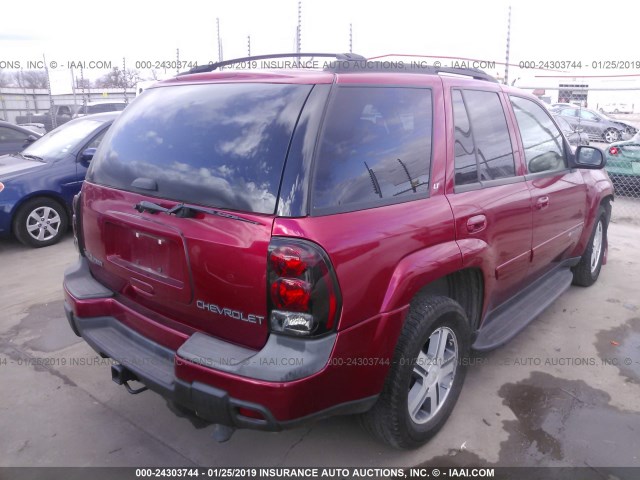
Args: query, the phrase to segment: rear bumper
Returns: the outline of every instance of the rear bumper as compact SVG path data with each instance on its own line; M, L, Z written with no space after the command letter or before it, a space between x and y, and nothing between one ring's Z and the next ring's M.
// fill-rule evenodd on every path
M71 328L100 354L113 359L134 373L139 380L152 390L209 421L238 428L248 428L275 431L296 426L310 420L333 415L365 412L374 404L382 387L406 309L375 317L346 330L315 340L308 340L271 334L265 346L259 351L247 349L195 331L186 332L145 316L123 304L115 295L92 277L86 259L82 259L65 273L65 311ZM251 416L244 415L247 409L253 411Z

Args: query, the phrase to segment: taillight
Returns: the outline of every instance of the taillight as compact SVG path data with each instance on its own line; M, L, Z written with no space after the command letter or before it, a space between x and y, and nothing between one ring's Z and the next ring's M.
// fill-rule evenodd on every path
M620 151L621 150L617 147L613 146L609 148L609 153L612 155L617 155Z
M317 336L334 330L341 306L341 299L336 277L329 259L325 252L317 245L307 241L282 237L274 237L270 244L268 258L268 295L270 326L272 331L299 336Z
M82 236L81 219L81 192L74 196L72 204L73 213L72 216L72 226L74 237L74 243L80 254L80 255L84 256L84 245Z

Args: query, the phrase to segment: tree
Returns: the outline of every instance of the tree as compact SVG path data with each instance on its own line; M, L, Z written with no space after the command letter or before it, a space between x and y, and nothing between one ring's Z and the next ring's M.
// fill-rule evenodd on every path
M30 70L24 71L20 70L13 74L14 83L18 85L19 87L27 89L47 89L47 73L43 70Z
M8 87L10 84L10 80L9 76L5 74L5 73L1 68L0 71L0 87Z
M142 80L141 76L138 70L133 69L135 70L128 69L130 70L125 70L125 75L126 87L130 88L134 88L138 82Z
M75 81L75 87L78 89L82 89L83 87L86 91L87 90L91 88L91 81L88 79L84 78L82 79L76 76Z
M137 70L122 70L115 66L110 72L95 81L95 86L99 88L130 88L135 87L136 83L142 78Z
M124 83L123 74L121 70L117 67L115 67L105 75L99 78L95 82L95 86L99 88L115 88L122 87Z

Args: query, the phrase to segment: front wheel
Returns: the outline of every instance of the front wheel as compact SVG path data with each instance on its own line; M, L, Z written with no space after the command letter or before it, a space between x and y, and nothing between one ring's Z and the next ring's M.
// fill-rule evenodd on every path
M619 140L621 135L618 131L612 128L610 128L604 132L604 139L607 143L611 143L615 142Z
M587 247L578 264L573 269L573 284L581 286L590 286L597 281L602 265L607 239L608 218L607 211L603 206L599 206L598 215Z
M38 248L51 245L58 242L67 229L68 221L66 210L61 204L54 200L47 198L36 198L28 201L20 207L15 217L14 224L14 234L19 241L25 245Z
M458 399L466 373L464 360L468 355L470 348L470 330L466 314L459 304L450 298L420 294L414 300L397 344L392 365L381 394L373 408L361 417L364 428L381 440L397 448L414 448L423 444L440 430L450 415Z

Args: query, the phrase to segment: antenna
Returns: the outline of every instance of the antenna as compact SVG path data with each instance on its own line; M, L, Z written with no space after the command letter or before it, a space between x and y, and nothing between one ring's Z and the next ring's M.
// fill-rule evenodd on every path
M504 84L508 85L509 64L510 50L510 39L511 17L511 5L509 5L508 16L508 24L507 33L506 50L505 73Z

